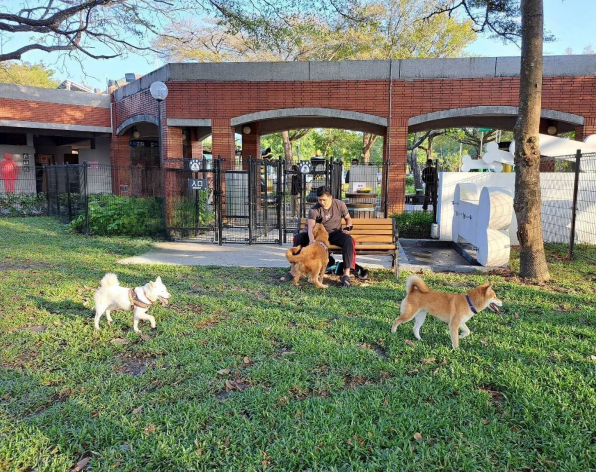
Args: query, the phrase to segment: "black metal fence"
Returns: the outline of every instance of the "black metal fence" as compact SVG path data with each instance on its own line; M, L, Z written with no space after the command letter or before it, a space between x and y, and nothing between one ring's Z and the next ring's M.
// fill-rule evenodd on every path
M300 162L298 167L286 169L284 159L254 159L250 156L240 168L228 169L225 160L220 158L210 160L170 159L166 168L151 168L140 166L82 165L60 165L46 166L31 174L30 182L20 184L18 193L0 193L0 206L4 201L12 214L43 214L55 217L77 230L88 234L149 236L217 243L236 242L252 244L263 243L283 244L299 224L300 218L307 216L309 208L317 202L317 189L324 185L330 187L334 197L346 200L353 217L385 216L387 209L383 205L380 196L387 183L383 177L388 164L349 167L352 177L351 183L341 161L319 158ZM26 213L25 203L15 205L14 198L34 201L38 205Z
M564 244L568 246L569 258L578 258L596 262L596 153L582 154L579 150L575 155L561 156L541 159L542 218L543 236L545 241Z

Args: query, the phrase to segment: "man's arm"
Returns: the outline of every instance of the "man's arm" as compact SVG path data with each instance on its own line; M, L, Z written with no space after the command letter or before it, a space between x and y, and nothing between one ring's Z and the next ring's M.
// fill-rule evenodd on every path
M313 244L315 241L314 235L313 234L313 230L316 223L317 222L313 219L307 219L307 228L309 239L309 244Z

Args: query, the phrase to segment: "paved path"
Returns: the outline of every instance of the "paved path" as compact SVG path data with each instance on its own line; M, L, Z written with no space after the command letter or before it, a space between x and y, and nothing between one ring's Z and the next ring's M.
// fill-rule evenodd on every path
M131 257L118 261L123 264L161 264L199 266L203 265L241 267L288 267L288 263L285 257L285 252L290 245L281 246L275 245L263 245L227 244L220 246L213 244L209 244L189 242L161 242L155 244L152 250L139 256ZM391 268L391 256L369 256L359 255L356 260L360 265L370 268Z

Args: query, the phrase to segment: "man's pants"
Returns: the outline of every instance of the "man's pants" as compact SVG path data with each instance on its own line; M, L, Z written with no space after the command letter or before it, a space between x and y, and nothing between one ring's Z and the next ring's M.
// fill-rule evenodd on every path
M329 241L331 245L341 246L342 250L342 256L345 267L352 269L354 269L356 260L355 245L354 239L349 235L340 230L336 230L329 234ZM307 246L309 243L309 237L307 231L302 231L295 236L293 244L295 246Z
M436 188L432 185L428 185L427 183L425 190L425 197L423 206L423 210L426 211L430 202L431 205L434 205Z

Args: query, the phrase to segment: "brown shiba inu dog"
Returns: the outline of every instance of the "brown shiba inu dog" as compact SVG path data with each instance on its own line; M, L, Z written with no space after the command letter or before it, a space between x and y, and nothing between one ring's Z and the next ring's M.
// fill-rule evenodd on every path
M325 289L329 286L322 284L324 274L326 269L329 256L328 251L329 242L328 233L322 224L316 223L313 229L313 235L316 242L305 247L298 246L288 249L285 256L290 263L295 263L295 274L293 285L298 285L298 282L302 275L309 274L314 285L319 288Z
M491 285L487 282L468 291L464 294L456 294L439 292L431 290L419 276L410 276L406 282L406 297L401 304L400 316L394 322L390 332L395 333L398 326L402 323L407 322L416 317L413 331L416 338L421 341L419 331L425 320L427 312L450 325L449 326L453 349L458 349L459 339L464 338L471 333L465 323L479 312L488 307L499 314L499 307L503 305L502 301L498 299ZM463 331L459 335L459 329Z

